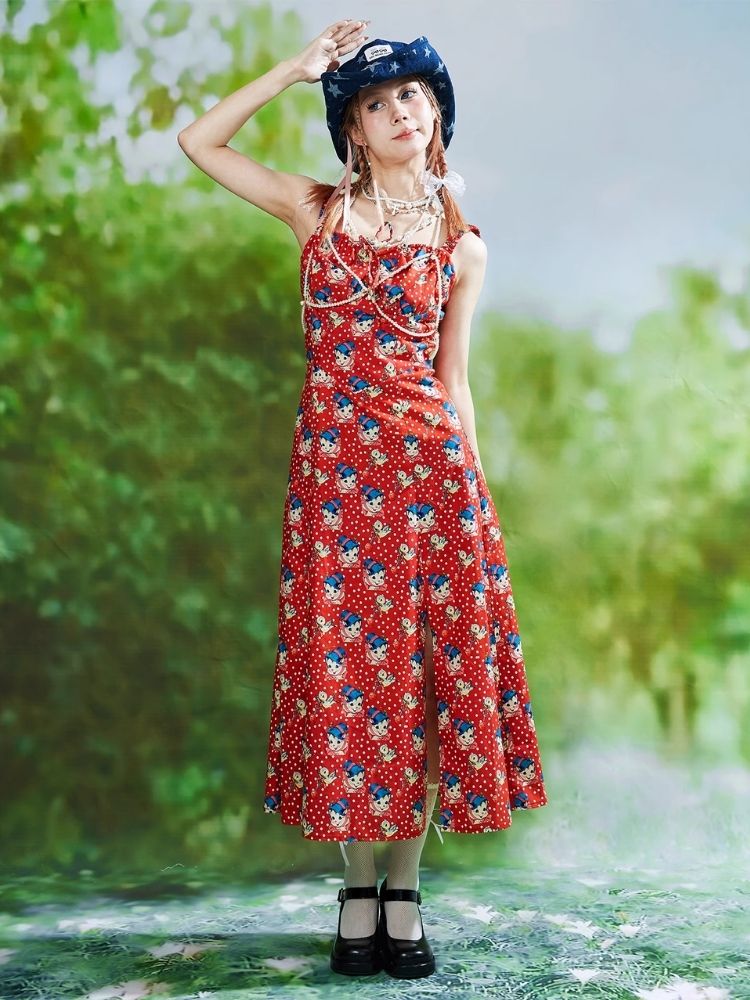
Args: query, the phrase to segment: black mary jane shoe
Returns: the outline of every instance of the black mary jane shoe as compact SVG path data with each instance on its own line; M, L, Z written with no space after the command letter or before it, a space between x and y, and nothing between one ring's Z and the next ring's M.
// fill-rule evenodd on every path
M421 937L415 940L390 937L388 932L385 911L385 901L396 900L412 901L421 905L421 894L420 890L400 889L387 889L387 876L380 886L378 932L382 966L388 974L397 978L416 978L428 976L435 972L436 965L433 952L424 932L423 923Z
M369 886L343 887L339 889L338 898L340 904L337 933L330 954L330 966L333 971L348 975L371 975L379 972L382 967L377 939L378 937L377 926L372 935L352 938L340 936L341 916L345 900L349 898L378 898L377 885Z

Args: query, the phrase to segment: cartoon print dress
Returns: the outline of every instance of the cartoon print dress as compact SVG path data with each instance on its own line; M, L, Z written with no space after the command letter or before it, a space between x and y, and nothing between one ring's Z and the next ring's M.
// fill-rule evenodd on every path
M438 330L456 273L450 259L461 232L437 248L426 244L378 247L343 230L322 239L321 221L301 253L302 318L307 364L293 438L282 533L277 647L268 742L264 811L302 828L303 837L321 842L380 841L414 838L424 831L427 770L424 642L431 627L439 733L438 831L472 833L500 830L511 825L511 810L542 807L547 801L503 537L493 500L446 388L433 372Z

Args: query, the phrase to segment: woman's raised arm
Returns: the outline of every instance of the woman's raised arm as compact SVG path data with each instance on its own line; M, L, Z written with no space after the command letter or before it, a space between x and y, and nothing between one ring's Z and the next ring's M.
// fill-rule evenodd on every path
M319 83L322 72L339 68L338 57L349 52L363 41L362 31L365 22L342 20L330 25L295 57L281 61L269 71L226 97L178 134L179 145L188 157L203 171L227 189L294 228L299 201L316 182L312 177L271 169L226 145L242 126L262 107L293 83L298 82Z

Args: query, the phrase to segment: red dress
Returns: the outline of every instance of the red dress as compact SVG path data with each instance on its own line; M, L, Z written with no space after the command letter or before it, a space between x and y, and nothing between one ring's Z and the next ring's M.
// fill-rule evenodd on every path
M432 631L440 752L437 830L475 834L509 827L512 810L537 808L547 802L503 538L490 492L445 386L433 373L439 323L455 277L451 256L461 232L436 249L426 244L375 249L365 238L338 231L323 241L320 222L301 255L302 316L307 364L293 439L283 525L279 593L278 639L269 731L264 808L315 841L402 840L423 833L427 764L424 643L428 621Z

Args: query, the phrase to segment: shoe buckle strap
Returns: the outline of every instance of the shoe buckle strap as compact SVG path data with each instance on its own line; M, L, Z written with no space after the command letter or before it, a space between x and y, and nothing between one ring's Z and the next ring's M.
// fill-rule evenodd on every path
M338 901L342 902L350 898L377 898L378 894L378 890L376 885L360 886L341 887L338 892Z
M388 887L383 891L381 887L381 898L385 901L399 900L416 902L421 905L422 899L420 890L415 890L398 888L392 889Z

